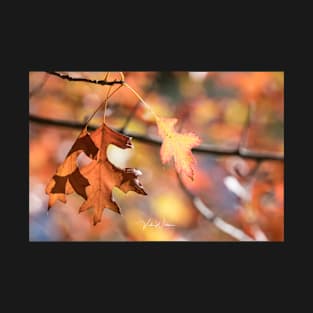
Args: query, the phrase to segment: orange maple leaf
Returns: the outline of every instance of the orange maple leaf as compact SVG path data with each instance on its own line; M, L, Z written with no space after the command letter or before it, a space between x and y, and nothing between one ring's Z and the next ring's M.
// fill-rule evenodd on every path
M188 176L192 181L194 176L194 168L195 160L192 154L191 149L196 146L200 144L201 141L200 138L193 133L186 133L182 134L175 131L174 127L178 120L174 118L161 118L157 117L156 120L158 128L159 134L162 137L163 141L160 152L162 163L164 164L170 161L174 157L175 167L178 173L182 173Z

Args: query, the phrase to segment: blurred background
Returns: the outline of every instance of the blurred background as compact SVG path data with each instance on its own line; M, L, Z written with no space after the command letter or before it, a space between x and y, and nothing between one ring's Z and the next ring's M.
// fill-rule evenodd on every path
M31 117L38 117L84 123L104 99L109 87L81 82L71 82L43 72L29 72L29 114L29 241L238 241L234 237L222 231L200 213L179 183L173 164L161 165L159 146L133 139L134 148L123 150L111 145L108 150L109 161L122 168L129 167L139 168L143 175L139 178L149 196L142 196L133 192L125 194L115 187L113 191L114 198L121 208L121 215L105 209L100 223L93 227L92 210L78 214L78 210L84 199L75 193L68 196L66 205L58 201L47 214L48 197L45 193L45 187L68 152L80 131L76 129L34 122ZM204 146L231 149L243 148L247 151L260 154L284 155L284 72L181 72L124 72L126 82L140 94L159 116L179 118L178 127L182 132L193 132L200 137ZM284 241L284 161L266 160L260 162L235 155L219 156L208 153L193 152L197 162L194 181L182 180L189 191L226 222L243 231L256 240ZM119 129L127 125L124 131L160 139L153 117L127 88L123 87L113 95L108 104L106 122L112 129ZM83 77L91 79L104 79L106 72L61 72L74 77ZM100 126L103 116L102 110L92 120L90 125ZM78 164L86 164L88 158L82 152ZM109 80L120 79L119 73L110 73Z

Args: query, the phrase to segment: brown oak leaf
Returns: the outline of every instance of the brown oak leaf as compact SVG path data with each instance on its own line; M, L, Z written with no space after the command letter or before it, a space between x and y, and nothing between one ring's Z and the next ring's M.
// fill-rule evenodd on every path
M79 212L85 211L91 208L94 208L94 215L93 217L94 225L101 221L101 218L104 208L110 209L120 214L120 209L117 204L112 198L112 191L113 187L117 187L125 193L129 191L133 191L139 194L147 195L137 177L142 174L139 170L132 168L121 169L112 164L107 157L107 148L110 143L123 149L132 148L131 138L123 135L110 129L104 122L98 129L93 132L90 136L98 148L99 150L97 160L93 161L86 166L80 169L81 174L88 179L89 185L86 189L87 193L87 198L80 207Z
M93 159L97 157L98 148L91 139L89 134L86 128L84 128L78 139L75 142L68 153L64 161L57 169L56 173L49 182L46 188L46 192L49 196L48 206L48 210L52 207L57 200L59 200L66 204L66 199L65 195L74 192L74 191L80 195L85 199L87 199L86 188L89 184L88 180L83 176L81 174L77 166L77 158L82 151L88 156Z

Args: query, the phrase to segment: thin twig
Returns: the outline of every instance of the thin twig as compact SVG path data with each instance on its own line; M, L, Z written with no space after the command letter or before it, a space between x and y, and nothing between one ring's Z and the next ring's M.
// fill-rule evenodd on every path
M207 145L204 144L199 146L192 149L193 152L198 153L205 153L218 156L239 156L242 158L252 159L266 161L264 160L275 161L281 161L285 159L283 155L266 152L243 151L238 149L227 149L215 146ZM72 121L51 119L40 117L30 114L29 116L29 120L36 123L55 126L59 126L77 129L81 129L86 125L83 123ZM161 145L162 141L156 138L149 136L145 136L138 134L130 132L121 132L120 128L116 130L139 141L155 145ZM94 130L98 127L89 125L89 130Z
M133 89L130 85L125 82L124 81L123 86L124 86L130 90L141 102L153 115L156 119L157 117L151 106L148 104L146 102L139 94L136 90Z
M121 85L123 85L125 81L121 80L108 81L104 80L94 80L82 77L72 77L66 74L61 74L57 72L51 71L47 71L47 73L58 77L65 80L71 81L93 83L91 84L103 85L101 86L107 85L111 86L116 84Z
M105 123L106 115L106 111L108 103L108 99L109 99L110 92L113 86L110 86L107 93L105 101L103 116L103 123ZM108 76L106 77L109 77L110 73L108 71ZM102 145L102 142L101 143Z
M236 239L240 241L254 241L254 239L246 234L241 230L225 221L215 213L206 205L204 203L200 198L194 195L191 191L186 188L178 174L177 175L178 181L180 185L183 190L188 196L192 202L193 206L197 209L202 216L209 221L216 227L221 231Z
M125 121L120 130L122 132L124 132L128 126L131 120L135 114L139 107L141 103L141 100L138 100L134 107L131 110ZM154 89L153 85L152 83L146 91L145 92L145 97L144 95L145 99L149 93Z
M92 119L99 110L103 108L106 104L106 100L104 100L96 109L92 114L87 120L84 126L87 126ZM123 86L121 85L119 86L113 91L108 95L108 99L119 89Z

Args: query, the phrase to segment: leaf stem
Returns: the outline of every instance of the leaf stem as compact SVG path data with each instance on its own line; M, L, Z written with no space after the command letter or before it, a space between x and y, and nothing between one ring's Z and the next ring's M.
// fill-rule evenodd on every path
M105 101L102 102L96 109L93 113L88 119L84 125L81 131L78 135L75 141L80 137L82 133L86 130L89 123L95 115L103 106L104 105L106 105L107 101L116 91L122 87L122 85L120 85L113 91L109 94L110 91L112 86L111 85L106 98ZM104 120L105 122L105 119Z
M107 81L108 75L109 77L109 72L105 72L104 81Z
M108 99L122 87L122 85L119 86L113 91L109 94L105 101L102 102L96 109L88 119L86 123L84 128L88 126L89 123L98 111L106 104L106 100Z
M125 77L123 72L119 72L121 77L121 80L124 81L125 81Z
M104 106L103 119L103 123L105 123L106 111L108 101L108 97L112 88L112 86L110 86L107 93L106 97L104 101ZM107 72L107 74L105 78L105 80L109 78L110 74L110 72Z
M149 104L147 104L139 94L129 85L125 82L123 82L123 86L127 87L144 105L153 115L156 118L154 119L158 119L158 117Z

